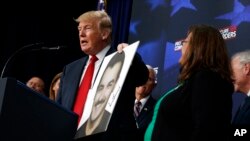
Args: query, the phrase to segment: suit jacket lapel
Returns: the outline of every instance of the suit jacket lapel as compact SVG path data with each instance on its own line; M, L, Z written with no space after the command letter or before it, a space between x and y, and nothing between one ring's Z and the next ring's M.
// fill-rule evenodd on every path
M234 120L234 123L238 123L238 122L242 120L240 119L244 117L244 114L246 114L250 107L250 97L246 97L248 98L245 98L244 102L241 107L240 106L236 113Z
M138 121L143 119L148 112L152 110L153 110L154 101L152 97L150 96L149 98L142 109L138 117L137 118Z
M79 60L79 64L75 65L75 69L73 69L74 72L70 74L72 74L71 78L67 79L71 81L67 82L67 85L71 85L70 90L68 91L70 94L68 96L69 105L71 105L71 110L73 107L75 98L77 94L77 90L78 90L81 78L81 76L85 66L88 59L88 55L87 57L83 57L83 58ZM78 81L73 80L76 79L77 77Z
M244 102L244 104L241 109L242 112L243 110L243 114L244 113L249 110L250 106L250 97L247 97Z

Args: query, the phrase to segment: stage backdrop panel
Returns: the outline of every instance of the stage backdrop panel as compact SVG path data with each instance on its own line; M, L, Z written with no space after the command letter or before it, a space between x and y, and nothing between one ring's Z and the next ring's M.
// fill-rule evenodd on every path
M174 86L177 82L177 77L179 69L178 61L180 56L181 43L180 41L186 37L188 26L195 24L208 24L218 28L221 32L226 42L230 56L237 51L241 51L246 49L250 49L250 0L207 0L203 1L197 0L137 0L133 2L132 14L130 24L129 42L133 42L140 39L140 44L138 51L142 56L143 60L157 69L157 80L158 84L153 92L153 96L157 99L163 94ZM233 113L235 113L235 106L238 106L242 99L240 95L234 95L234 104Z

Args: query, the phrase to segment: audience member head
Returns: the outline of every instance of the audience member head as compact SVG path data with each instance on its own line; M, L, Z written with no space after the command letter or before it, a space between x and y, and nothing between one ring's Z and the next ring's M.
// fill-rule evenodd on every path
M233 71L234 87L236 92L240 92L243 93L248 94L250 90L250 50L246 50L244 51L238 52L233 55L232 58L231 62Z
M146 65L149 71L149 75L148 80L144 85L137 87L136 88L135 95L137 100L139 100L148 96L149 96L157 84L156 77L156 72L152 66L148 65Z
M60 80L62 73L61 71L60 73L56 74L52 80L50 86L49 93L49 97L51 100L55 100L58 93L60 82Z
M37 76L35 76L31 78L27 81L26 85L36 91L42 94L46 94L44 92L45 88L45 84L43 79Z
M227 79L228 81L232 81L231 78L232 68L231 70L230 58L229 58L225 42L219 30L211 26L205 25L194 25L189 28L186 39L182 41L182 55L179 61L179 62L181 66L181 71L179 77L179 81L182 81L188 78L194 73L198 70L205 69L209 69L215 72L218 72L221 76L223 78Z
M112 23L111 19L108 14L104 11L91 11L84 13L81 15L75 20L78 24L79 37L80 41L81 50L85 53L89 55L94 55L101 51L104 48L111 43Z

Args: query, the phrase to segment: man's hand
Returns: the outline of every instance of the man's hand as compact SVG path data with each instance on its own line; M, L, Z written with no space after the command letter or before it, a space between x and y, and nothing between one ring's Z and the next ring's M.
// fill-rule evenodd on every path
M118 53L122 53L124 48L128 46L130 44L124 43L120 43L117 48Z

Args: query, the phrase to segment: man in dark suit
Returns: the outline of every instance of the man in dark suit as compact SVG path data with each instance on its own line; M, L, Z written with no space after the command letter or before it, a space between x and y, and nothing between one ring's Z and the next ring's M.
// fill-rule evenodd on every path
M231 61L233 72L234 83L235 91L238 92L242 93L247 95L241 106L239 108L234 117L233 121L233 125L238 126L246 127L250 127L250 50L245 50L247 51L242 51L234 54L232 57L232 61Z
M102 11L89 11L79 16L76 20L78 24L79 35L81 50L88 55L69 64L64 67L63 74L61 78L59 93L56 101L68 109L74 110L75 105L77 98L77 92L80 85L86 69L88 66L90 58L94 55L99 59L94 63L94 71L92 81L92 87L94 82L94 81L102 62L104 57L116 51L111 45L111 41L112 25L111 19L106 12ZM146 67L139 54L136 54L133 60L122 88L111 118L106 132L88 136L82 138L76 135L76 139L85 141L90 140L98 141L111 140L121 141L133 140L136 136L136 132L137 130L135 121L133 115L134 95L135 87L142 85L147 82L148 76L148 71ZM79 116L79 121L78 129L80 129L83 124L81 120L86 117ZM117 49L121 54L124 47L121 43ZM86 107L87 109L92 107ZM76 132L80 132L79 130Z
M144 135L145 131L146 130L148 125L152 119L154 107L156 101L152 96L151 94L153 90L157 84L156 77L156 72L152 66L148 65L146 65L149 71L149 76L148 80L144 85L137 87L136 88L135 94L136 100L135 98L134 115L137 123L137 127L139 131L140 140L143 140ZM140 111L137 111L137 103L140 102L140 107L138 107L139 108L138 110Z

